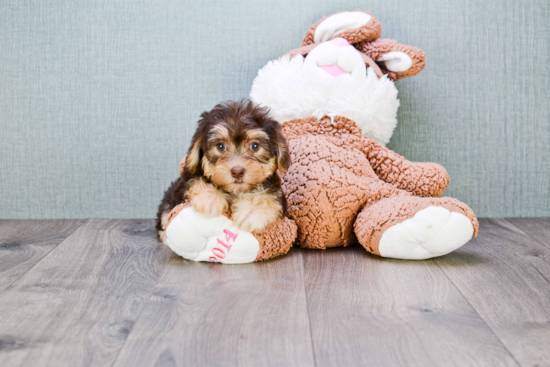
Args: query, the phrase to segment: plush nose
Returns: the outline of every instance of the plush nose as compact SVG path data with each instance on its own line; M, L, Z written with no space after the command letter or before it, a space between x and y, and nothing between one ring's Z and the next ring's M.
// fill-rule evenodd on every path
M350 45L348 41L343 38L339 37L332 39L332 43L339 47L345 47Z
M232 177L238 179L243 177L245 172L245 169L242 167L234 167L231 169L231 173Z

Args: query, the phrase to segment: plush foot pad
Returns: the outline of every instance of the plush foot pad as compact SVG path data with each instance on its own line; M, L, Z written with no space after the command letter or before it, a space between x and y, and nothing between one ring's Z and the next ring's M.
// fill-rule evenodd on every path
M259 242L252 233L239 230L234 224L232 220L224 216L208 218L197 212L191 207L187 207L179 212L170 222L166 230L166 238L165 243L177 254L189 260L200 261L218 262L228 264L234 264L249 263L255 261L260 250Z
M213 218L208 218L195 211L190 205L182 209L178 208L174 210L166 229L166 238L164 242L177 254L189 260L215 262L227 264L239 264L265 260L287 253L295 240L297 235L297 225L291 220L285 217L271 224L261 231L251 233L240 230L234 224L232 220L225 216L221 216Z
M466 216L456 212L452 212L442 207L430 206L417 212L413 217L392 226L386 230L380 239L378 250L381 256L391 258L420 260L445 255L457 249L470 240L474 232L472 221Z

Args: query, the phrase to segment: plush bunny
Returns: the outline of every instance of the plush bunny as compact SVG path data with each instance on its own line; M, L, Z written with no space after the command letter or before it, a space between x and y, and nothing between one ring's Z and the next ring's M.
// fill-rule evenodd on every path
M227 217L207 219L194 212L192 207L181 206L175 209L166 231L168 244L177 253L188 259L237 263L261 260L287 252L293 241L302 247L322 249L359 243L368 251L379 256L403 259L425 259L446 254L465 244L478 231L478 222L471 208L455 199L439 197L449 184L449 178L444 168L434 163L411 163L385 147L397 123L396 115L399 104L394 81L417 74L423 69L425 54L417 48L401 45L395 41L379 39L381 32L380 22L368 12L355 11L338 13L322 19L307 31L301 47L266 65L259 73L253 84L250 96L254 102L270 108L272 116L281 123L290 148L292 164L283 179L283 188L288 204L287 217L258 233L241 233ZM233 241L229 250L226 245L237 234L240 242Z

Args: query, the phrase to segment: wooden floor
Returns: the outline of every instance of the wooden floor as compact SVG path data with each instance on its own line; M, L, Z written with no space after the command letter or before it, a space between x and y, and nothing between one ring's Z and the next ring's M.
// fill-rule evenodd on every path
M191 262L182 259L157 242L152 220L76 220L0 221L0 366L368 366L550 366L550 218L542 219L482 219L479 237L451 255L427 261L402 261L379 258L368 254L360 247L319 251L294 249L286 256L263 263L242 265L223 265Z

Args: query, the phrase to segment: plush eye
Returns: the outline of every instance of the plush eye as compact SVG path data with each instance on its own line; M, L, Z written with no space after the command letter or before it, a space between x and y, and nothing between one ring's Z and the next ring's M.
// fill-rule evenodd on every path
M250 150L255 152L258 151L258 150L260 146L258 143L252 143L250 147Z
M218 143L217 146L218 151L223 152L226 150L226 147L224 143Z

